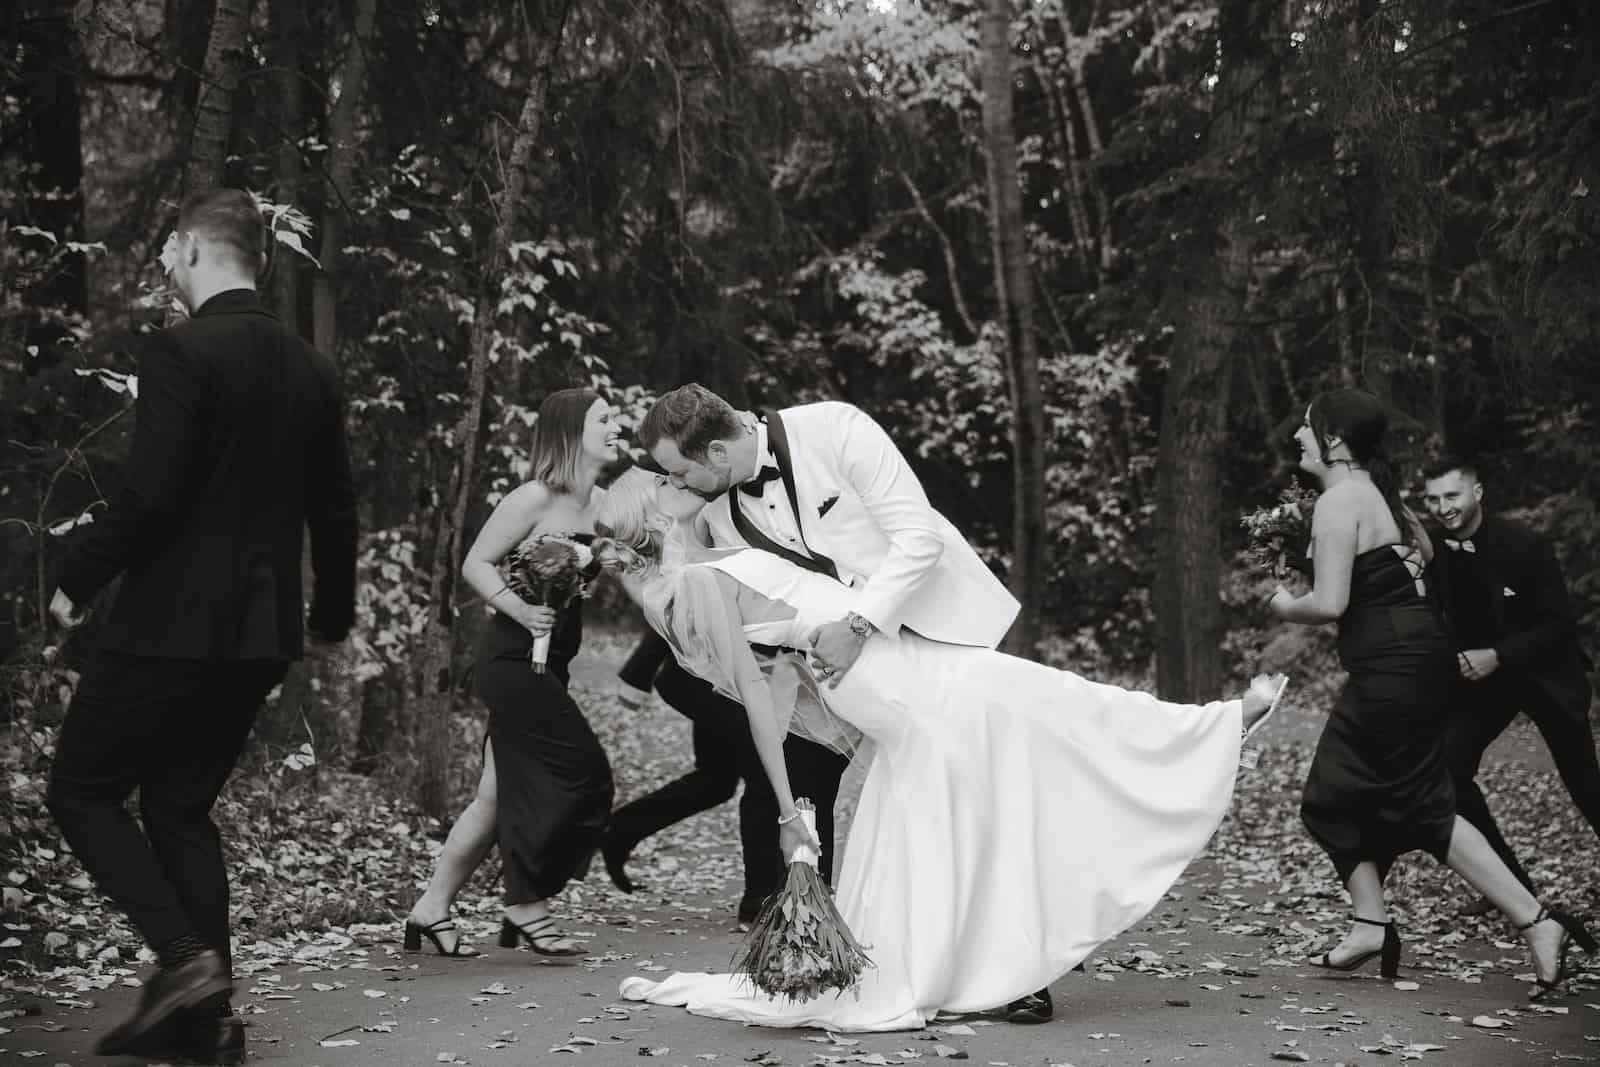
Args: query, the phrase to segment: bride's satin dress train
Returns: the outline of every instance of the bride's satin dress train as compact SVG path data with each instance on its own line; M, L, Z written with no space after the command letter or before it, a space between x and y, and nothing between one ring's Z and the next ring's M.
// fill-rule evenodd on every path
M695 1014L770 1026L875 1032L923 1027L939 1013L990 1010L1046 986L1150 912L1211 837L1230 803L1240 749L1241 705L1237 700L1196 706L1170 703L990 650L936 643L905 632L896 639L873 638L835 690L824 690L831 710L863 731L875 746L837 878L836 905L874 961L857 989L797 1004L767 997L735 974L678 973L658 982L633 976L620 985L624 998L685 1007ZM804 647L806 633L850 610L851 590L763 553L742 552L713 564L761 595L739 596L746 635L753 642Z

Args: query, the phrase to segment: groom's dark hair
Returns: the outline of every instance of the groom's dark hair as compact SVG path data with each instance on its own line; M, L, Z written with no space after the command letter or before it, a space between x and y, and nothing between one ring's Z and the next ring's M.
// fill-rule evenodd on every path
M681 455L694 462L704 462L710 442L730 440L744 432L737 412L726 400L697 383L690 383L669 391L654 404L640 424L638 438L645 449L650 452L663 439L671 439Z

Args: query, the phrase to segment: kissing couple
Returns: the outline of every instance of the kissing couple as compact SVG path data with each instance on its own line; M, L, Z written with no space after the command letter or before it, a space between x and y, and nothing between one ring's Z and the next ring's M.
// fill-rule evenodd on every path
M1191 705L1168 702L995 651L1019 606L950 522L935 510L900 451L870 415L846 403L822 402L759 415L739 411L701 385L686 385L665 395L642 421L639 437L663 473L632 468L613 482L596 512L596 530L614 541L613 564L681 665L742 705L779 806L778 832L783 853L819 846L797 814L795 795L833 797L838 783L805 781L790 765L839 768L843 762L785 759L786 733L843 754L871 755L839 870L836 905L874 964L852 990L803 1002L769 997L735 974L678 973L658 982L630 976L621 995L744 1023L841 1031L886 1031L926 1027L938 1013L1006 1010L1013 1021L1038 1022L1051 1017L1048 985L1149 913L1211 837L1230 804L1242 740L1274 711L1286 679L1257 678L1238 699ZM832 822L831 804L817 808L821 828Z

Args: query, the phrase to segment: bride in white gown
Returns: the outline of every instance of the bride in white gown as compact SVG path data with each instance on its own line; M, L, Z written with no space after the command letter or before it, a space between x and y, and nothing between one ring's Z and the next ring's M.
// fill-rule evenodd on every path
M939 1013L995 1009L1047 985L1147 914L1211 837L1230 802L1244 727L1264 718L1281 683L1258 679L1242 698L1197 706L1171 703L987 649L936 643L909 632L869 643L836 687L818 690L799 653L759 661L750 644L804 649L815 627L852 610L852 589L757 549L713 550L698 546L687 533L703 499L637 468L613 483L596 521L641 553L630 578L651 622L672 644L681 663L745 705L757 747L783 812L795 811L781 749L783 732L803 721L813 736L828 733L816 700L871 742L871 758L837 878L836 905L873 962L856 989L800 1003L768 997L736 974L677 973L658 983L634 976L621 983L623 997L685 1007L696 1014L769 1026L882 1031L924 1027ZM785 856L809 841L800 819L778 827Z

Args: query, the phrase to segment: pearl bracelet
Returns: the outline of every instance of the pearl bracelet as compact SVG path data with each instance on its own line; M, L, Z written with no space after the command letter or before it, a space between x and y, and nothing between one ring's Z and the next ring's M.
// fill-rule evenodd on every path
M787 816L781 816L777 819L777 823L781 826L800 818L802 813L800 809L796 808L792 813Z

